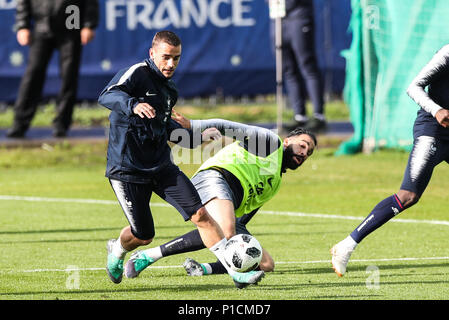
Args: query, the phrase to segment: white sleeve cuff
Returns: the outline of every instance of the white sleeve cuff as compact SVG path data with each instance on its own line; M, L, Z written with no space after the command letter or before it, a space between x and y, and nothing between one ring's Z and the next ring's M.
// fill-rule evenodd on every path
M436 114L439 110L443 109L442 107L438 106L433 106L435 107L431 109L430 112L431 113L434 118Z

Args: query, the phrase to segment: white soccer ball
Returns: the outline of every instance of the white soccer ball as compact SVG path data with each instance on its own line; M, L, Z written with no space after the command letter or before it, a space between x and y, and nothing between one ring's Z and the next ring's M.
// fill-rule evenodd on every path
M238 234L229 239L225 247L224 256L225 261L228 266L233 270L239 272L247 272L256 269L261 261L262 257L262 248L258 240L254 237L250 235L244 234Z

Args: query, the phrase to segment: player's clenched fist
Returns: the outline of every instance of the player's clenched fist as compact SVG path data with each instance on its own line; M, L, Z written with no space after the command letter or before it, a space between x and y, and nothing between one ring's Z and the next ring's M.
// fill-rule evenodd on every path
M445 109L440 109L435 115L435 117L439 123L439 124L445 128L448 128L449 126L449 110Z
M142 118L146 117L150 119L154 118L156 115L155 109L153 107L146 103L139 103L134 107L133 112L138 115Z

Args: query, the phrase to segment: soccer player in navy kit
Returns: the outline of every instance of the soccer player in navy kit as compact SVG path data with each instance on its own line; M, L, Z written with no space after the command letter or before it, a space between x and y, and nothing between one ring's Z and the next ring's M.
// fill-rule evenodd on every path
M311 132L300 127L291 132L282 140L279 136L268 129L220 119L200 120L193 120L189 121L181 115L174 112L175 118L183 127L201 131L205 128L215 128L229 138L235 139L234 143L227 145L203 163L191 179L208 211L221 227L227 239L237 234L250 234L246 225L261 207L276 195L280 188L283 173L288 169L295 170L299 167L312 155L317 143L315 135ZM199 250L205 247L196 229L160 246L137 252L131 256L125 267L125 273L128 278L135 278L147 267L163 257ZM183 265L189 275L201 275L227 273L226 268L221 261L201 265L189 257ZM262 248L262 260L259 267L265 272L271 272L274 268L274 260L268 252Z
M414 145L409 157L407 165L399 192L379 202L363 222L346 238L335 245L331 250L333 267L338 276L343 276L346 271L347 264L352 253L358 244L368 235L401 212L417 203L425 190L431 178L434 168L443 161L449 162L449 45L444 45L419 73L408 87L407 93L420 107L413 128ZM426 93L425 87L429 88Z
M227 241L221 229L202 204L198 193L191 182L171 160L171 150L167 142L179 143L183 146L194 147L193 141L202 140L193 138L193 132L183 128L171 118L172 109L179 97L175 84L170 80L178 65L181 54L181 42L177 35L169 31L160 31L154 36L149 59L118 72L99 96L99 103L111 110L106 174L129 223L127 227L123 228L118 239L110 239L107 244L108 252L106 270L111 281L119 284L122 280L124 259L127 253L141 246L151 243L155 235L154 224L149 204L153 192L172 205L180 212L185 221L191 220L196 226L207 247L222 261L224 247ZM257 283L264 276L263 272L236 273L229 269L229 273L237 287ZM214 127L202 134L213 134ZM189 139L181 139L187 131Z

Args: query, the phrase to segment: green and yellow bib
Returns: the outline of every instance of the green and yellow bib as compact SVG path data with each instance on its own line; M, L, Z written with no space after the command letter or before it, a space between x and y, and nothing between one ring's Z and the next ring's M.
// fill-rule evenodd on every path
M244 193L241 205L235 211L236 216L239 217L260 207L272 198L279 191L281 180L281 171L283 152L283 146L281 140L280 147L266 157L258 156L249 152L241 146L239 140L228 145L206 161L201 165L198 171L206 170L212 167L217 167L225 169L232 173L241 183Z

